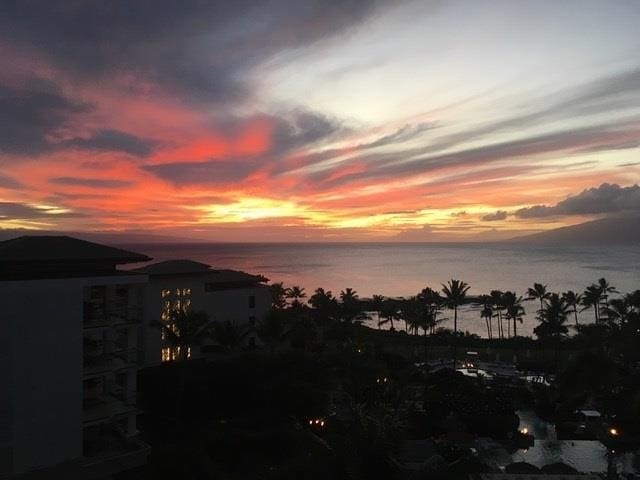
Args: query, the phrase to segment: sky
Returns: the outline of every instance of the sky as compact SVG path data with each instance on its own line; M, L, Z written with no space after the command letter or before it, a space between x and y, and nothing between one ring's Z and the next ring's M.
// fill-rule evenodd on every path
M145 233L211 241L467 241L494 240L579 223L604 216L640 212L640 3L634 0L500 1L247 0L21 1L0 2L0 229Z

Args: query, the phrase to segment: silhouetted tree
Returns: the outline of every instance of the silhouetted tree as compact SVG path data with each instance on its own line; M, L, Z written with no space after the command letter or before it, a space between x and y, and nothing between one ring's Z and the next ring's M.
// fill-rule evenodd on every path
M206 339L212 338L215 323L210 321L206 312L180 309L174 309L166 321L152 321L151 325L161 330L164 340L171 350L173 358L179 365L178 386L176 394L176 422L179 427L182 422L182 408L186 378L185 364L190 357L193 348L201 346Z
M399 302L394 299L388 298L384 300L381 312L383 319L380 323L383 325L389 323L390 323L391 330L395 330L393 321L399 319Z
M357 292L351 288L347 288L340 292L340 314L343 320L347 323L352 323L355 321L364 319L361 304L359 300Z
M268 313L262 321L258 323L256 330L258 337L268 346L271 353L273 354L277 346L283 339L286 329L286 310L274 308Z
M379 295L375 294L372 297L372 307L376 313L377 317L377 323L379 329L381 325L381 312L385 298L383 295Z
M503 338L504 336L502 320L502 311L504 310L503 299L503 292L499 290L492 290L490 293L495 314L498 320L498 334L499 338Z
M582 296L582 304L584 308L580 309L583 311L593 307L595 319L595 323L599 323L600 319L600 309L601 291L599 286L594 284L586 288Z
M337 300L333 295L331 291L326 291L322 288L317 288L314 293L309 299L309 303L313 308L312 314L317 323L322 326L326 326L334 320L336 319L338 312L338 305Z
M536 300L536 299L540 301L540 311L542 311L544 307L544 300L550 297L551 293L547 292L547 286L539 283L534 283L533 288L529 288L527 292L527 300Z
M567 305L571 307L574 314L575 322L576 327L578 324L578 312L577 307L581 304L582 300L582 294L577 293L571 290L563 293L562 298Z
M418 295L418 299L423 302L426 308L424 315L425 315L425 322L431 333L434 333L437 324L441 321L438 317L441 312L443 304L443 298L438 292L426 286Z
M522 297L517 296L516 292L506 291L503 296L503 303L505 307L506 313L507 318L513 321L513 337L517 337L517 322L523 323L522 317L525 313L524 307L522 305Z
M458 307L464 303L468 289L471 287L463 281L453 279L448 282L447 285L442 284L442 290L445 297L445 305L454 311L454 351L453 368L456 369L457 353L457 313Z
M487 331L487 338L492 339L492 323L491 321L494 315L492 305L492 298L488 295L483 295L480 297L482 304L482 308L480 313L480 317L485 320Z
M286 297L287 289L284 287L282 282L270 284L269 287L272 299L272 308L282 309L287 306Z
M626 297L609 300L611 301L604 308L607 318L610 322L618 322L621 326L627 322L632 311L632 309Z
M544 307L539 314L540 324L534 329L534 333L541 338L559 338L569 330L565 325L570 308L562 299L559 295L554 293L548 296Z
M229 320L222 322L213 322L213 338L223 347L230 350L233 350L241 346L249 331L245 326L236 325Z
M286 297L292 300L291 305L292 308L298 309L303 306L302 299L306 298L305 289L298 286L294 286L286 289Z
M442 284L442 289L444 296L444 302L446 306L454 311L454 333L457 333L457 313L458 307L464 303L467 293L470 288L468 284L463 281L452 279L446 285Z

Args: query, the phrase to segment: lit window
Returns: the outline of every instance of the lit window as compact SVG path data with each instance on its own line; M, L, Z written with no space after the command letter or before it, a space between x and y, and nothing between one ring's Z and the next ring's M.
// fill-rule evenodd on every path
M161 353L161 358L162 362L167 362L172 360L172 355L171 348L167 347L166 348L162 348Z

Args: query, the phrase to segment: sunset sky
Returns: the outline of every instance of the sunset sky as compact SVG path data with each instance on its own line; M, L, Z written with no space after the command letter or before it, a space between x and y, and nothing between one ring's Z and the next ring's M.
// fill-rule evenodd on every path
M640 3L634 0L516 1L451 1L291 0L273 1L217 0L59 1L44 0L0 3L0 227L72 231L126 231L225 241L354 240L442 241L496 239L580 222L606 215L640 211L640 76Z

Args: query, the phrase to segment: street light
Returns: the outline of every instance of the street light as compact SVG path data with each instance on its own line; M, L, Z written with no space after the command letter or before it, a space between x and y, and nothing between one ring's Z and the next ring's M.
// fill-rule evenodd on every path
M608 447L607 464L607 479L617 479L617 471L615 459L615 451L612 447L614 446L610 443L606 446ZM613 439L619 435L619 432L617 428L611 427L608 431L609 436Z

